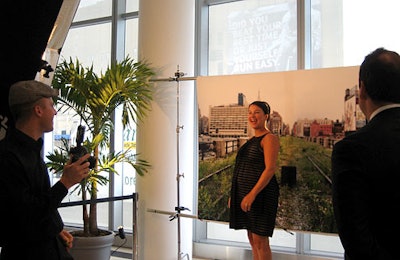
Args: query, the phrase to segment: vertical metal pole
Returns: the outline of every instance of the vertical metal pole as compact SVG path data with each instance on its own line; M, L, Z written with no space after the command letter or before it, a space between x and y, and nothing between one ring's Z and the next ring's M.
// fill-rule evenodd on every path
M176 125L177 140L176 145L177 143L177 174L176 179L177 177L177 206L176 210L177 214L177 229L178 235L177 233L178 245L178 254L177 259L180 260L181 249L180 224L180 161L179 157L180 155L180 149L179 136L181 125L180 127L179 106L179 94L180 96L179 87L180 89L179 80L180 74L179 69L179 65L175 74L175 75L177 82L177 91L176 89L177 95L176 100L177 106L176 110L177 114L176 119L177 117L177 127Z
M137 220L137 203L138 195L137 193L133 193L133 210L132 214L133 218L132 223L133 223L132 230L133 234L132 235L132 258L133 260L137 260Z
M177 242L178 246L177 251L177 259L180 260L184 258L190 259L188 254L183 254L181 251L181 222L180 215L181 211L188 209L180 205L180 178L185 176L184 174L180 174L180 129L183 129L183 126L180 125L180 107L179 109L180 103L180 80L194 80L197 78L186 78L180 79L185 74L179 71L179 66L178 64L174 77L168 79L168 81L177 81L176 88L176 121L177 119L176 128L176 161L177 167L176 180L177 186L176 184L177 194L177 204L175 207L175 211L170 220L177 219ZM154 81L166 81L166 79L160 79L158 80L151 80Z

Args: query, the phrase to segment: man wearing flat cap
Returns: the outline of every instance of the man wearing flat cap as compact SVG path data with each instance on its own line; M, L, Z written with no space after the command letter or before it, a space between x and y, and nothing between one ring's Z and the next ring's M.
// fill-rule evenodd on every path
M15 122L15 126L8 129L6 137L0 141L0 211L0 245L1 249L0 260L17 259L35 259L51 260L72 259L68 254L67 249L72 246L72 236L64 229L64 225L58 211L61 201L67 194L69 188L78 183L84 178L88 176L89 168L89 163L84 161L91 155L85 155L73 163L71 161L65 165L62 176L58 182L51 187L47 168L41 154L43 143L42 135L53 130L53 119L57 112L54 107L53 98L58 97L58 91L41 82L33 80L16 82L9 89L9 105L11 114Z

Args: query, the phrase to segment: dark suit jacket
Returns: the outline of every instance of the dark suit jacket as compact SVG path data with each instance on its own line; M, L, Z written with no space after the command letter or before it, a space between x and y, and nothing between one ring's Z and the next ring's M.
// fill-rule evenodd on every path
M332 157L333 203L335 217L337 222L339 235L348 259L354 260L363 259L383 260L400 259L400 132L400 108L393 108L382 111L378 114L366 125L358 131L346 137L334 145Z

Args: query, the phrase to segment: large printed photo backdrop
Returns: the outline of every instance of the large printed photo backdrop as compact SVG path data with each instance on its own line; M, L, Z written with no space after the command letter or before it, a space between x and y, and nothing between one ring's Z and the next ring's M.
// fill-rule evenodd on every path
M365 120L358 106L358 66L349 67L283 72L249 74L228 76L197 77L197 87L199 110L199 194L198 215L200 219L229 222L228 202L232 175L237 149L254 134L247 124L247 107L252 101L259 100L267 101L271 107L271 120L268 124L269 129L279 136L281 145L276 175L280 184L281 192L276 227L280 229L329 233L337 233L331 201L331 177L330 160L332 145L346 134L357 129L365 124Z

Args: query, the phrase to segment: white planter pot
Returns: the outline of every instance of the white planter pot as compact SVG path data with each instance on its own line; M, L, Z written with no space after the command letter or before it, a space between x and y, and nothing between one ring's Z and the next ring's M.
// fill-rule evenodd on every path
M73 246L70 250L70 254L74 257L74 260L109 260L111 255L111 251L115 235L111 230L109 235L94 237L80 237L74 236Z

